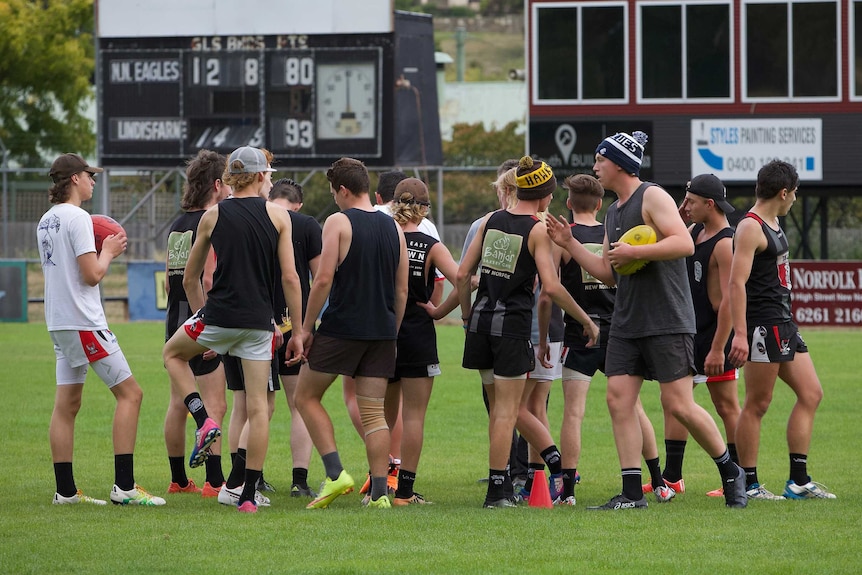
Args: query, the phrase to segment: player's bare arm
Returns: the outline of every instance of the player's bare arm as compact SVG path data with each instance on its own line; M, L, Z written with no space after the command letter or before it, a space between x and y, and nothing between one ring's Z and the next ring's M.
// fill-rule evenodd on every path
M125 251L127 244L127 237L124 231L120 233L108 236L103 240L102 251L97 255L96 252L89 252L78 256L77 261L83 280L90 286L97 286L107 273L111 262Z
M656 231L657 239L655 243L636 246L616 242L611 246L619 256L629 257L629 261L636 259L644 259L652 261L674 260L692 255L694 251L694 244L685 224L673 199L666 191L656 186L650 186L644 191L642 213L644 222ZM620 265L629 262L620 262Z
M300 280L295 268L295 264L292 235L292 223L286 210L274 204L267 203L266 208L270 218L279 233L277 248L279 263L281 270L281 283L291 323L294 327L287 347L288 357L285 363L292 366L302 360L304 344L302 300ZM275 329L276 334L281 333L279 329Z
M728 359L734 365L738 367L743 366L748 357L749 349L747 338L746 305L746 284L750 276L755 254L763 249L767 241L758 222L750 218L744 218L739 222L734 238L734 247L728 287L728 295L734 334Z
M438 320L443 318L460 305L459 294L457 287L457 275L459 266L452 256L448 249L442 242L438 242L430 249L428 261L425 270L426 276L432 264L451 283L454 288L447 297L439 306L435 306L431 300L427 303L417 302L433 319Z
M725 288L730 282L733 253L731 238L724 238L716 243L709 264L707 292L711 303L717 315L717 326L710 349L705 360L705 369L706 375L719 375L724 372L725 358L725 345L731 332L733 324L728 296Z
M471 310L471 291L470 286L472 276L476 273L481 257L481 252L485 228L490 214L488 214L481 223L473 240L468 248L466 253L462 255L461 263L458 270L456 288L458 290L461 309L461 317L466 319L469 315Z
M328 217L324 224L322 231L322 249L318 260L317 271L310 291L307 305L304 316L303 330L305 334L305 349L309 349L313 331L314 325L330 292L335 272L342 259L340 255L340 247L343 234L350 232L350 224L348 218L340 211Z
M200 279L204 269L206 260L211 248L211 241L212 232L218 220L218 206L216 205L207 210L199 222L194 243L191 249L189 257L184 271L183 284L191 310L196 312L202 308L205 302L203 288Z
M539 295L537 310L539 333L539 343L536 349L536 358L544 368L550 368L554 366L550 361L550 349L548 333L552 310L552 300L545 290L541 289Z
M554 258L550 239L544 224L538 222L532 229L528 239L528 247L536 263L539 278L542 283L542 289L550 299L577 321L584 326L584 335L590 339L586 347L592 346L597 340L599 333L598 327L582 308L575 301L570 294L559 281L558 269L554 262Z
M403 232L400 226L396 225L396 229L398 233L399 237L400 254L398 267L396 273L395 297L396 333L400 330L401 323L403 319L408 293L409 269L409 260L406 247L406 243Z

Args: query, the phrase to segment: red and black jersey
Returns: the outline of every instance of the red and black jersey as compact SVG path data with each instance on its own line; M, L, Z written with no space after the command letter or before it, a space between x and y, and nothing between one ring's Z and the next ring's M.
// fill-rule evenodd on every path
M780 227L776 230L769 226L755 213L749 212L743 217L749 217L758 221L767 240L767 247L754 256L750 275L746 284L746 317L748 325L772 325L792 320L791 307L791 282L789 258L789 246L786 236Z

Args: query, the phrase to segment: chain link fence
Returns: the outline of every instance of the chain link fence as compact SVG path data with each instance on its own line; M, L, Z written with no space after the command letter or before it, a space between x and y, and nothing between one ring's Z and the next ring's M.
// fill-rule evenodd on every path
M129 239L126 260L163 261L169 226L179 214L185 175L183 168L166 170L107 170L98 177L93 199L82 206L92 213L104 213L119 221L126 230ZM458 258L470 223L476 218L497 207L497 199L489 184L496 178L496 168L492 166L475 167L448 167L404 168L408 175L422 179L428 183L432 206L430 217L435 223L445 244ZM50 184L47 166L40 168L0 168L2 179L2 202L0 206L0 258L39 261L35 229L42 215L50 206L47 195ZM337 209L332 201L323 171L317 170L287 170L276 173L275 177L290 177L305 187L305 212L322 222ZM827 231L828 259L862 259L862 228L833 228L830 217ZM791 213L785 228L792 246L800 245L800 221L811 219L809 236L813 241L822 236L820 218L804 218L805 205L798 205ZM564 193L558 192L550 208L553 213L566 213ZM376 189L377 176L384 169L371 169L371 189ZM610 193L604 204L609 205L615 196ZM813 257L820 257L815 248ZM805 256L792 252L796 258Z
M168 228L181 212L180 205L185 178L184 169L132 171L108 169L98 176L93 198L81 207L92 213L104 213L119 221L126 230L129 240L126 258L133 260L163 260ZM477 217L496 207L496 197L489 184L497 175L494 167L440 168L404 169L408 175L427 181L433 207L430 216L437 226L445 244L458 254L470 223ZM2 204L0 208L0 258L39 261L35 227L41 217L50 207L47 191L51 184L47 176L49 167L2 169ZM322 222L337 209L332 201L324 174L319 170L295 171L274 173L277 177L290 177L305 186L305 207L302 211ZM453 197L448 207L443 199L447 193ZM376 188L377 171L372 175L372 189ZM465 204L464 197L473 198Z

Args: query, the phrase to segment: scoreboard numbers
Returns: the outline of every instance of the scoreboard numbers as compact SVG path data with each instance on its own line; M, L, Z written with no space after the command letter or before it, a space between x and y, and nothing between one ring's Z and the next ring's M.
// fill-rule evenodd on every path
M100 118L99 143L100 161L107 166L179 166L204 147L226 154L243 145L265 147L278 156L281 165L324 165L344 155L386 165L383 140L392 136L391 120L384 119L383 106L393 98L383 87L385 79L392 81L393 40L390 34L369 34L360 43L342 36L308 36L301 46L277 36L259 36L241 41L227 37L112 38L99 40L100 63L97 81Z

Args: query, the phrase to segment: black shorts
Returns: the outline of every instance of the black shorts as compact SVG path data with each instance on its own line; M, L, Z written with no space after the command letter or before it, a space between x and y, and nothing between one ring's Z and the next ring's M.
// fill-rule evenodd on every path
M244 376L241 363L241 359L227 354L222 357L224 365L227 389L233 391L245 391ZM277 353L273 358L271 365L270 376L268 386L268 391L276 391L281 389L277 365Z
M693 334L668 334L633 339L611 336L607 348L605 375L609 377L617 375L625 375L640 376L647 380L656 380L660 382L670 382L694 374L694 341Z
M283 375L298 375L301 367L301 362L297 362L296 364L289 366L285 364L287 348L287 340L291 337L291 332L284 333L285 343L279 348L276 351L275 357L277 361L278 374Z
M189 359L188 363L194 375L199 376L207 375L215 371L221 363L222 359L220 355L218 355L214 358L208 360L204 359L202 354Z
M570 369L591 377L598 371L604 372L607 348L603 346L588 348L574 349L565 346L562 355L563 367Z
M313 370L322 373L345 375L352 377L375 377L388 379L394 376L396 359L396 340L361 340L343 339L322 335L318 333L314 337L311 347L307 354L308 367Z
M535 353L529 339L524 340L469 332L466 335L462 365L466 369L486 370L491 369L495 375L505 377L513 377L525 374L535 369Z
M697 374L705 374L705 360L711 348L714 335L714 330L709 331L696 334L694 347L695 351L695 368ZM727 359L731 346L731 339L728 339L725 346L725 358L724 373L735 368Z
M793 361L796 353L807 353L808 349L799 332L797 325L792 321L770 326L756 326L748 330L748 340L750 349L748 361L760 363L780 363Z
M394 383L399 381L403 378L418 378L435 377L441 374L441 371L438 363L431 364L425 365L420 364L407 366L397 365L394 377L389 379L389 383Z

